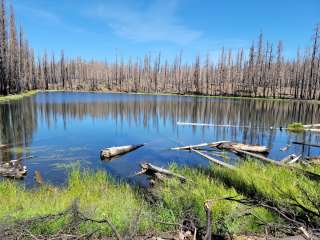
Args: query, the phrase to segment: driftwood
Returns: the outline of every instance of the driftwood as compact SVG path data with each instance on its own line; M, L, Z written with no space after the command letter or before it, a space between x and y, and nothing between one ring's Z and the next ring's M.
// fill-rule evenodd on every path
M305 129L305 131L316 132L320 132L320 129Z
M310 124L306 125L303 125L304 128L309 128L320 127L320 124Z
M0 176L5 177L20 179L24 178L27 173L27 168L21 164L21 160L10 160L12 161L0 163Z
M287 163L291 161L297 157L295 154L292 154L290 155L286 157L285 157L278 162L284 163Z
M313 164L320 165L320 156L314 156L310 157L306 157L305 160L306 160L310 163Z
M266 146L262 146L256 145L245 144L233 142L223 142L215 146L219 149L223 149L231 151L238 151L238 150L251 152L260 153L268 153L269 150L268 149Z
M216 159L200 151L193 149L190 150L202 156L212 162L221 166L231 169L235 169L235 166L229 164L222 161Z
M280 147L280 151L287 151L291 145L292 144L287 144L285 147L281 148Z
M44 184L44 181L42 176L39 171L36 170L34 173L34 179L37 184L42 185Z
M203 143L195 145L191 145L179 147L171 148L171 150L185 150L200 149L204 147L215 147L219 145L220 144L224 143L228 143L230 141L217 141L219 142Z
M236 128L250 128L250 126L245 126L231 125L221 124L217 124L201 123L197 123L181 122L177 122L177 125L194 126L198 126L215 127L219 127Z
M140 163L141 171L134 175L138 176L144 174L152 176L156 176L158 179L163 180L163 178L168 177L172 177L177 178L183 182L187 181L186 180L186 178L184 176L174 173L173 172L163 168L153 165L150 163Z
M9 147L9 145L7 144L0 144L0 149L4 149Z
M108 159L112 158L113 157L128 153L129 152L133 151L145 145L143 144L140 144L136 145L128 145L124 146L112 147L101 150L100 155L101 160Z
M262 161L268 163L278 166L283 167L285 167L296 172L304 175L308 177L313 180L320 181L320 175L306 170L304 170L294 166L288 165L282 162L273 160L260 155L244 151L238 150L237 153L241 155L245 155L250 156L257 159Z
M302 155L298 155L300 156L297 156L290 161L289 160L288 164L292 164L295 163L300 160L300 159Z
M184 146L180 147L171 148L171 150L189 150L198 149L198 150L204 147L208 147L222 149L234 151L238 150L242 150L252 152L262 153L266 153L268 152L268 148L264 146L262 146L246 144L239 143L227 141L219 141L217 142L207 143L203 143L195 145Z

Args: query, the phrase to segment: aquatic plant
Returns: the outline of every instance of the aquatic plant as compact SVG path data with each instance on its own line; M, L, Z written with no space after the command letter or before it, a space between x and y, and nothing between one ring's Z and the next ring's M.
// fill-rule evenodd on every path
M303 132L305 129L302 123L294 122L290 124L289 124L287 128L288 131L295 132Z

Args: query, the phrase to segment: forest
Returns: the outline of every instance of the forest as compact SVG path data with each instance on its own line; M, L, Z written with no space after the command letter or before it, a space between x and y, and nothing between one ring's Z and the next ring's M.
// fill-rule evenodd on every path
M155 55L147 54L141 58L132 58L125 60L120 56L116 56L115 61L86 61L80 57L73 59L68 59L62 50L58 57L53 53L49 55L46 50L42 56L36 56L25 35L22 26L17 30L13 5L7 15L5 0L2 0L0 12L0 39L1 43L0 56L0 95L8 95L36 89L49 90L69 90L78 91L82 90L101 91L158 93L187 94L219 96L236 96L282 98L289 98L315 100L320 100L320 50L319 46L320 34L320 24L316 25L312 35L310 47L303 49L298 49L294 59L284 57L284 45L281 40L276 44L266 41L261 33L256 41L253 41L249 50L241 48L236 51L225 48L221 49L218 59L213 59L208 53L204 56L196 55L192 63L187 63L183 58L183 51L179 52L173 61L162 58L161 53Z

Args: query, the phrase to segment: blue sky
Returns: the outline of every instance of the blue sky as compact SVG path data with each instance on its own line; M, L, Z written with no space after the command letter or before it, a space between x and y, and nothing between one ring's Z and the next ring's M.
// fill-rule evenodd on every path
M37 53L44 51L60 53L61 48L65 50L66 55L71 57L80 56L86 59L112 60L117 53L125 58L142 56L146 53L154 54L160 50L163 56L171 58L182 49L186 59L192 59L195 54L205 55L208 51L214 57L223 45L226 48L237 49L241 47L248 49L253 40L256 40L260 32L264 33L265 39L275 42L281 39L284 43L286 57L293 57L298 46L303 48L309 44L314 26L320 22L320 0L314 0L183 0L44 0L13 0L16 13L17 23L23 26L27 37Z

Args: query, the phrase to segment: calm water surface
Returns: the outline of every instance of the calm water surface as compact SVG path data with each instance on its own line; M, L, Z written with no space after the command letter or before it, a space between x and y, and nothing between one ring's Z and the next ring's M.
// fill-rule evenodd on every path
M9 151L0 151L0 160L5 161L25 156L34 156L34 158L25 160L24 164L28 167L29 172L23 183L30 187L35 184L33 178L35 170L39 170L45 181L58 185L66 183L69 166L80 166L81 168L102 169L119 179L125 179L133 183L141 184L145 181L144 177L131 177L139 169L139 162L149 162L164 167L173 162L180 165L205 166L209 163L193 153L174 151L169 151L171 147L212 141L229 140L247 143L265 145L271 149L269 157L278 160L292 153L307 155L320 155L320 149L293 145L285 153L278 150L292 141L304 141L320 144L320 134L295 134L269 128L284 126L294 121L306 123L320 123L320 104L292 101L244 100L195 97L163 96L120 94L54 92L50 93L40 93L32 97L27 97L21 100L0 104L0 143L7 143L16 145ZM100 160L99 155L100 151L103 147L143 143L146 146L110 162ZM238 127L211 127L179 126L176 122L190 122L233 125Z

